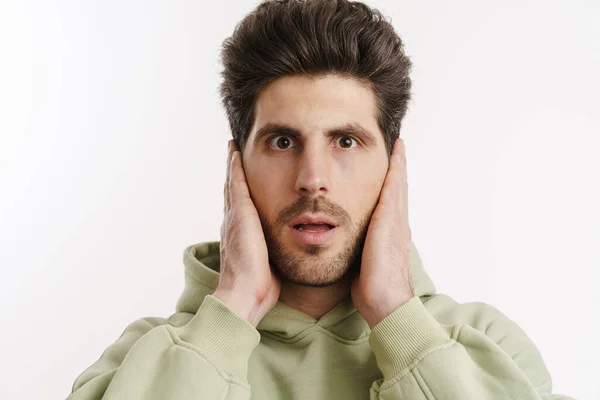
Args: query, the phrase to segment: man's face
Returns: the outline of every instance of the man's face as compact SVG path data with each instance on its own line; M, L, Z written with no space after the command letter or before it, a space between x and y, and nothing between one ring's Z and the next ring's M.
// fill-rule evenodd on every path
M370 218L375 209L388 167L388 156L383 137L376 120L376 100L372 91L355 80L332 75L321 78L291 76L282 78L265 87L259 94L255 109L255 121L243 153L243 163L251 197L258 211L266 241L271 264L281 272L283 278L298 284L313 286L325 286L338 282L348 274L357 272ZM324 214L338 225L330 239L320 244L299 242L290 221L304 214ZM361 127L372 136L371 142L367 137L344 133L328 135L331 130L348 124ZM266 136L258 133L268 124L276 124L290 129L268 129Z

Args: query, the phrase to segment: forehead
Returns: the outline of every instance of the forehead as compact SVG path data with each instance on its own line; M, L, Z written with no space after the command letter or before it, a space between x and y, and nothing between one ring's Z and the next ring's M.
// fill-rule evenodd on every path
M266 124L290 125L308 135L324 131L332 127L350 124L356 124L371 132L379 139L381 135L376 118L377 111L375 95L372 90L364 84L353 78L346 78L335 75L329 75L322 77L294 76L287 76L279 79L269 84L260 92L255 105L255 121L248 140L251 141L258 130Z

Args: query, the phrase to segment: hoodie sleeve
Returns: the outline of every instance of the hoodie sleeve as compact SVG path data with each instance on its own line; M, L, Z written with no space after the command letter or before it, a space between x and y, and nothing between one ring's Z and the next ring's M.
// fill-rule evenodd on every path
M537 400L574 400L570 397L551 393L552 387L551 377L537 348L520 327L493 307L483 303L477 303L477 313L489 316L487 328L482 332L465 323L452 326L441 324L430 314L417 295L374 326L368 339L384 378L373 383L370 392L370 400L415 399L504 399ZM463 312L473 312L471 308Z
M105 350L99 360L81 374L75 381L67 400L88 400L93 399L116 400L154 400L170 398L185 399L193 397L197 399L250 399L250 386L247 380L248 359L260 340L260 335L256 329L214 296L207 295L196 313L187 324L177 327L167 324L156 326L156 319L141 318L129 325L118 340Z

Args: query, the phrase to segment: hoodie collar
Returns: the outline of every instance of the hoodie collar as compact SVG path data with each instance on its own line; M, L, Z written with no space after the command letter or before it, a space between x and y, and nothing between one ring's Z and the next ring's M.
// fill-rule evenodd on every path
M274 307L268 312L256 328L263 333L267 332L283 340L290 340L307 329L318 326L331 332L345 340L358 340L368 336L370 331L367 323L354 306L350 296L348 297L323 316L317 320L305 313L278 301ZM220 241L212 241L193 244L185 248L183 256L185 271L185 284L184 289L176 305L176 312L196 313L206 295L214 293L218 284L220 267ZM436 295L436 288L424 269L421 258L413 242L411 242L410 263L412 284L414 295L420 297Z

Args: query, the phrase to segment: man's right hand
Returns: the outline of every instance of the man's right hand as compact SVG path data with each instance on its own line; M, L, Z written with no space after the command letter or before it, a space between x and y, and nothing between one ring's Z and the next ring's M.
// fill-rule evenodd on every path
M269 310L277 303L281 288L281 283L270 265L266 242L257 210L250 196L240 152L234 139L228 141L229 147L227 173L224 188L224 219L221 227L219 284L213 295L220 300L255 327Z

